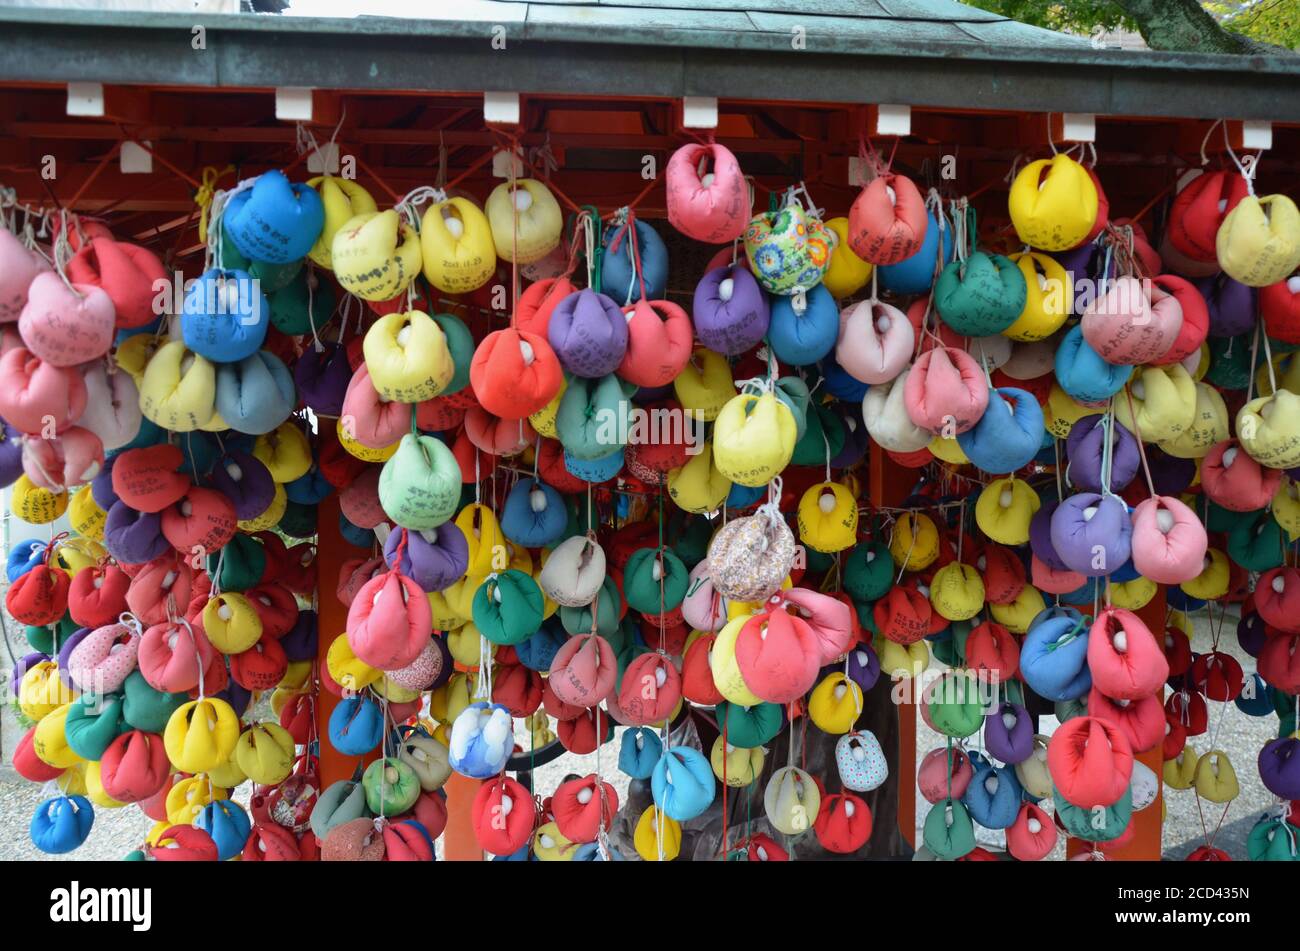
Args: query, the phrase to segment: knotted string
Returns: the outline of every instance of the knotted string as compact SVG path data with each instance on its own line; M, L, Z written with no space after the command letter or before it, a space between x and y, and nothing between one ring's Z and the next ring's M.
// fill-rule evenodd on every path
M779 475L774 477L768 482L767 493L767 501L756 510L756 514L763 514L773 525L784 520L779 508L783 489L783 481Z
M200 242L206 245L208 241L209 214L217 191L217 181L229 174L234 174L236 170L235 166L231 164L220 170L213 166L205 166L201 174L201 183L195 194L194 200L200 211L198 232Z
M252 188L257 180L255 177L241 180L231 190L217 190L212 199L209 211L210 221L220 222L226 206L233 197ZM204 269L208 270L215 265L219 265L224 259L224 227L208 228L205 244L205 258Z
M15 189L8 187L0 187L0 226L16 234L20 231L17 222L17 211L18 203Z
M862 161L861 167L863 174L861 184L865 186L878 177L889 174L900 141L899 137L895 137L893 145L888 160L883 160L871 141L865 134L859 133L859 157Z
M59 210L60 228L53 244L53 263L56 272L69 291L79 299L84 299L85 295L72 284L66 273L66 268L74 253L68 237L68 229L70 221L77 232L79 239L79 247L84 247L87 239L81 231L79 219L64 209Z
M607 253L617 255L625 238L629 241L628 251L631 269L631 274L628 287L620 303L625 306L631 303L633 292L639 282L642 300L647 299L645 284L636 231L636 219L635 214L630 207L624 207L615 212L614 221L617 228L609 242Z
M445 193L431 186L423 185L411 190L394 206L400 216L404 217L413 230L418 234L420 230L420 217L417 211L418 206L430 201L439 202L445 200Z
M1103 265L1100 277L1098 283L1098 290L1099 296L1104 296L1108 288L1111 275L1111 269L1114 247L1113 243L1109 240L1105 242L1105 250L1103 258Z

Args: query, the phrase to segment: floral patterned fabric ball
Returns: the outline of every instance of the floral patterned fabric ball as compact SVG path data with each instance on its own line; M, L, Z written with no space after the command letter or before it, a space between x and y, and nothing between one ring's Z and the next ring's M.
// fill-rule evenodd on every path
M767 292L782 295L793 295L801 291L806 292L821 282L838 239L833 231L797 204L790 204L779 211L759 214L751 220L744 237L746 254L752 271Z

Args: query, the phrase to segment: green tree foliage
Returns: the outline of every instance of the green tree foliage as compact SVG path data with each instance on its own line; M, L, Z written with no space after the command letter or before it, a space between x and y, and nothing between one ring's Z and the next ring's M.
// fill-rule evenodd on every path
M1239 33L1259 41L1284 47L1294 50L1300 49L1300 4L1294 0L1204 0L1203 5L1227 30Z
M1006 16L1024 23L1058 31L1087 35L1094 32L1121 29L1136 31L1138 24L1126 15L1116 0L961 0L966 4Z
M1027 23L1050 29L1088 35L1115 30L1138 31L1152 48L1167 50L1192 50L1234 53L1258 52L1272 46L1293 50L1300 49L1300 3L1295 0L963 0L968 4Z

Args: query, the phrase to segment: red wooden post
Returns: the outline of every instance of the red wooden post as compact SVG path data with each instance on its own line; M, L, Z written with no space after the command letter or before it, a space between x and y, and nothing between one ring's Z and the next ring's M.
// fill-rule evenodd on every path
M318 665L321 670L325 669L328 649L334 638L346 630L347 607L335 596L340 568L348 556L349 547L342 537L339 528L339 499L337 493L332 493L318 505L317 567L318 587ZM356 765L355 760L336 751L328 739L328 720L341 698L322 688L315 702L317 734L320 738L319 749L320 778L325 786L351 777Z
M906 690L903 702L898 704L899 740L898 767L898 823L904 839L915 848L916 844L916 769L917 765L916 732L917 713L912 690ZM905 500L915 481L916 473L897 463L877 446L873 445L869 457L869 496L872 506L897 506Z
M476 780L454 772L444 787L447 794L448 820L443 838L444 859L450 861L483 861L484 854L472 827L471 812L474 799L482 784L480 780Z
M339 532L339 497L335 492L320 503L318 513L318 547L319 629L318 662L324 668L330 643L346 629L347 609L335 594L340 568L348 557L349 547ZM469 813L480 783L454 773L446 785L448 813L448 821L443 839L444 859L481 861L483 854L472 829ZM323 689L316 701L317 731L321 739L319 756L321 781L325 785L351 778L357 764L355 759L339 753L328 741L328 719L341 698ZM366 756L366 762L378 757L377 751Z
M1163 815L1162 748L1158 746L1152 750L1137 755L1136 759L1153 770L1158 778L1158 794L1156 800L1145 809L1134 813L1131 820L1134 832L1132 840L1125 847L1105 851L1107 860L1132 861L1159 861L1161 857ZM1166 622L1166 591L1162 584L1150 603L1136 613L1147 625L1158 639L1163 638ZM1092 844L1072 838L1067 841L1067 858L1090 851Z

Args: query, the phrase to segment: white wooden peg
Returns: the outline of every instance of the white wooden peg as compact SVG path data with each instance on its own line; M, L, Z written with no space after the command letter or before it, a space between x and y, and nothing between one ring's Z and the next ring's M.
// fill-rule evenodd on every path
M1243 120L1241 138L1243 150L1264 150L1271 149L1273 144L1272 123L1267 120Z
M1083 142L1092 143L1096 141L1096 131L1095 114L1085 113L1062 113L1062 140L1070 142Z
M682 99L683 111L683 127L689 128L716 129L718 124L718 101L716 97L707 97L687 96Z
M313 118L313 90L309 87L277 87L275 92L276 98L276 119L283 121L311 122Z
M911 134L911 105L889 104L880 104L877 108L876 135L884 136L906 136Z
M520 124L521 114L520 96L518 92L504 91L489 91L484 93L484 119L488 124L515 125Z
M85 117L103 117L105 113L105 101L103 84L96 82L68 82L67 87L67 115Z

